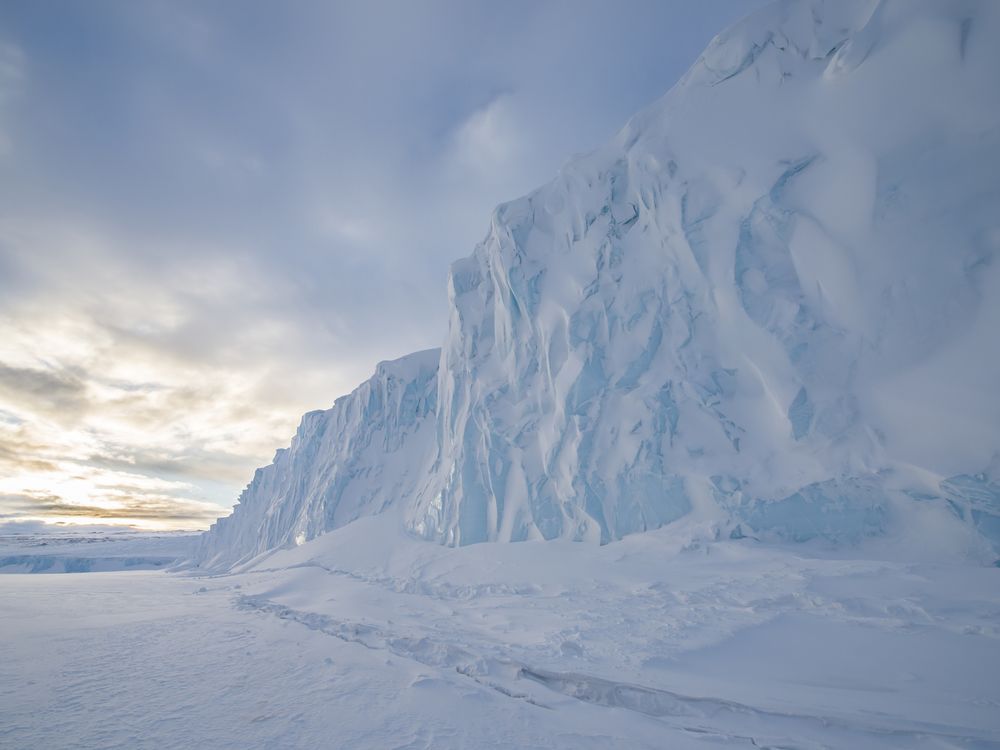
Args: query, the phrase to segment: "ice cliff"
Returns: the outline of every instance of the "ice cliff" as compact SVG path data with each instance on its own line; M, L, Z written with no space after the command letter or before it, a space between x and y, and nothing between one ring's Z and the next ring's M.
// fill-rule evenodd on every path
M552 183L495 211L489 232L472 256L454 264L449 279L450 322L440 359L428 352L381 368L374 378L328 411L307 415L291 447L255 476L232 517L220 521L206 537L203 554L248 555L311 536L395 503L413 533L445 544L561 538L607 541L687 517L705 519L727 535L851 541L905 527L911 517L987 538L1000 550L1000 206L1000 4L984 0L795 0L773 4L719 35L675 88L629 123L608 146L571 161Z
M297 544L362 517L382 512L396 499L406 495L426 470L432 449L437 388L436 377L440 350L434 349L379 364L373 377L325 411L315 411L305 414L289 448L278 451L271 465L258 469L231 516L219 519L201 539L196 559L207 566L232 565L277 547Z

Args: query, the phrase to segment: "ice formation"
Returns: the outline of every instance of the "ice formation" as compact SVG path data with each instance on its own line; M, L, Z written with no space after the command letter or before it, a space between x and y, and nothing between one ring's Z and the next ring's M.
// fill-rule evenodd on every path
M397 498L407 494L425 469L433 443L433 425L437 392L436 376L440 350L434 349L379 364L373 377L326 410L306 413L289 448L278 451L271 465L257 470L233 514L216 522L201 539L196 557L206 565L231 565L277 547L295 545L364 516L380 513Z
M985 0L791 0L772 4L719 35L683 79L660 100L633 118L609 145L572 161L545 187L497 209L485 241L450 270L450 325L441 353L426 352L389 365L330 411L307 414L291 448L258 472L232 517L219 521L202 543L202 560L234 560L302 540L394 505L413 534L448 544L559 538L605 542L691 516L715 525L719 534L847 543L906 527L909 515L932 513L935 527L951 525L985 556L1000 552L1000 262L1000 87L1000 4Z

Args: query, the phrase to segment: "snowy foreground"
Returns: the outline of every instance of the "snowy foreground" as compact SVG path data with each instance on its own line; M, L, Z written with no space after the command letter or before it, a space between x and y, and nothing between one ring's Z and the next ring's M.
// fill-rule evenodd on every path
M399 532L398 520L385 515L357 522L295 549L276 552L241 572L220 576L153 571L0 577L0 748L352 748L587 747L1000 748L1000 569L945 558L918 564L893 561L889 548L852 550L853 559L806 545L765 546L748 539L715 541L695 525L667 528L603 546L564 542L476 545L455 549L414 541Z

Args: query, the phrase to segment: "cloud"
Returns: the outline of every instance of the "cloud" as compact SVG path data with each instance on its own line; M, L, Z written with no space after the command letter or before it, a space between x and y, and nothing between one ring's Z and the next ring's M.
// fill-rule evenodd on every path
M33 457L30 453L32 446L26 446L19 443L5 444L0 441L0 465L6 472L23 471L53 473L61 470L58 464L52 461Z
M0 39L0 158L6 155L13 147L11 139L7 132L5 121L16 97L24 84L26 64L25 58L21 49L12 43Z
M292 433L297 414L263 404L259 409L247 409L256 378L226 383L227 374L210 367L200 383L182 369L156 368L168 383L115 376L116 367L97 351L91 351L86 365L67 371L5 366L0 371L0 467L0 513L7 512L12 497L59 497L67 506L35 504L16 512L50 515L64 512L73 519L87 515L73 508L107 507L99 516L162 528L165 521L172 519L203 527L226 511L254 471ZM140 359L132 356L128 368L147 375ZM137 511L141 502L156 510L148 516ZM168 514L166 502L182 510ZM107 373L95 376L89 368ZM104 507L87 500L100 500Z
M65 534L71 530L74 535L83 534L98 534L119 533L124 529L131 529L131 525L123 524L110 525L55 522L36 520L10 521L0 522L0 537L25 535L29 536Z
M139 472L143 474L174 479L186 482L197 480L211 480L239 486L247 483L259 461L254 457L238 456L221 451L213 451L190 445L182 445L174 452L159 450L148 451L136 450L130 446L127 454L109 455L93 454L86 460L88 465L116 471Z
M86 387L84 381L78 374L59 368L36 368L12 367L0 362L0 395L9 399L16 405L22 404L47 413L79 413L85 411L89 405L86 395Z
M518 122L512 95L502 94L491 100L488 104L472 113L457 129L455 136L455 156L461 165L484 174L499 170L506 172L513 166L519 165L522 157L523 143L522 125Z
M204 528L218 517L218 508L206 504L169 497L122 496L113 504L107 506L68 502L56 495L39 496L22 494L0 495L0 506L7 510L2 516L10 520L23 519L46 521L84 519L112 520L138 526L169 528Z

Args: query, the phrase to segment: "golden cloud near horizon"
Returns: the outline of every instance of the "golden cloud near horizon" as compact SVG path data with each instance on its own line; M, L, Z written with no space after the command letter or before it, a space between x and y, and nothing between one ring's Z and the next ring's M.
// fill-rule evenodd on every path
M206 318L217 317L226 297L253 297L246 289L260 281L225 264L196 274L187 269L171 282L129 279L129 289L110 287L101 299L84 293L47 300L29 294L24 300L6 299L0 307L0 522L31 520L85 524L97 521L154 530L207 528L218 516L226 515L257 467L267 462L289 439L301 414L317 405L309 395L321 391L321 379L302 374L297 393L288 374L291 364L280 367L260 353L271 350L278 359L286 331L272 322L239 321L231 311L221 330L207 330Z

